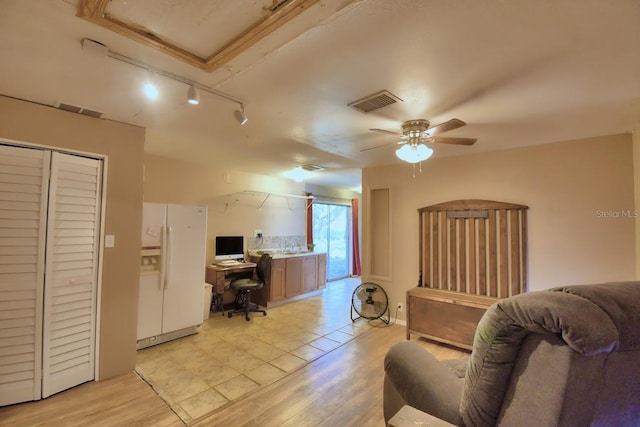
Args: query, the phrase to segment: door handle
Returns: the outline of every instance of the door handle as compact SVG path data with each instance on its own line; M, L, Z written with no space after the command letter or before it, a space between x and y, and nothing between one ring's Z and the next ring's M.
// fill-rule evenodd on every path
M167 289L169 284L169 279L171 266L172 246L172 228L170 225L167 229L167 236L166 240L167 240L166 263L166 271L164 283L164 289Z
M159 290L163 290L165 286L166 272L167 245L167 236L166 227L162 226L161 229L161 249L160 276L158 286Z

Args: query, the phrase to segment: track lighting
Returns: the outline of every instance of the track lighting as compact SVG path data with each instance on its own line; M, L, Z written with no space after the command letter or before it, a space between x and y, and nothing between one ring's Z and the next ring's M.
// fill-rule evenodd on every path
M189 86L187 97L187 102L194 105L199 103L199 92L203 91L236 103L241 106L241 110L234 111L234 115L238 122L242 125L246 123L248 119L244 113L244 101L225 93L184 77L156 67L146 63L124 55L110 50L107 46L97 41L86 38L82 40L82 51L95 58L101 58L108 57L128 64L145 70L155 76L159 75L169 79L183 83ZM145 85L145 94L150 98L155 99L158 95L158 90L153 83L150 82Z
M158 98L159 92L157 87L153 82L149 81L144 84L143 90L148 99L154 100Z
M199 93L198 88L194 85L190 85L188 90L187 97L187 102L190 104L195 105L199 104Z
M241 104L241 110L236 110L234 111L234 115L236 119L239 123L240 125L244 125L248 120L247 116L244 113L244 104Z

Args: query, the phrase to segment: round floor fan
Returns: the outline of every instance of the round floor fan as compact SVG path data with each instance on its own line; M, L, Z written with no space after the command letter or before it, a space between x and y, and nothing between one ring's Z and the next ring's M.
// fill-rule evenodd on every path
M375 283L371 282L367 282L359 285L354 291L352 296L351 315L352 321L362 318L372 320L379 319L388 325L390 320L390 314L388 296L382 287ZM354 317L354 312L358 315Z

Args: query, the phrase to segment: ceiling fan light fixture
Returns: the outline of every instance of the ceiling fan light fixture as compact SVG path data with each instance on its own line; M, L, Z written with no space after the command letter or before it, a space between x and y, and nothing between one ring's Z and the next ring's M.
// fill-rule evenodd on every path
M424 144L406 144L396 150L396 156L400 159L406 162L411 163L417 163L426 160L432 156L433 150L428 147Z
M194 105L198 105L200 96L199 97L199 92L198 88L194 85L190 85L188 89L187 96L187 102L190 104Z

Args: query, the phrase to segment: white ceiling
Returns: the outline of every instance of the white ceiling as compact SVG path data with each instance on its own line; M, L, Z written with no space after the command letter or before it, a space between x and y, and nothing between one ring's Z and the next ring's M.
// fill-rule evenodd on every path
M435 158L633 131L640 122L640 0L322 0L301 15L211 73L75 16L81 0L3 0L0 6L0 94L51 105L63 102L101 111L105 118L147 127L146 152L231 170L277 175L297 165L312 163L328 168L311 179L311 183L349 188L360 184L360 168L401 162L394 155L396 137L369 131L370 127L399 131L403 120L425 118L436 124L456 117L468 124L444 135L479 138L473 147L434 145ZM211 29L234 32L252 21L241 12L253 13L270 0L234 0L233 4L219 0L111 0L111 10L143 21L145 26L199 52L206 52L224 42L224 36ZM147 76L145 71L111 58L97 58L82 51L81 39L95 39L116 52L213 88L246 102L247 125L241 126L233 118L237 103L202 92L200 106L187 105L185 84L155 75L162 96L152 103L141 95L140 84ZM348 103L386 88L404 101L365 114L348 107ZM386 147L360 152L365 148L388 143Z

